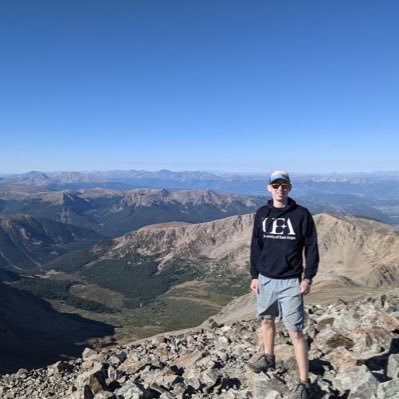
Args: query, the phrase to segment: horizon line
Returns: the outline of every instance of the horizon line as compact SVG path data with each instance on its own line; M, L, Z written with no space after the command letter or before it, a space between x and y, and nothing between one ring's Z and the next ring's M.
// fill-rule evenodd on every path
M150 169L107 169L101 170L97 169L89 170L30 170L23 172L0 172L0 176L4 177L20 175L25 175L33 173L51 174L62 173L75 173L86 174L90 173L94 174L96 173L127 172L138 172L157 173L161 172L182 173L205 173L216 174L239 175L253 176L256 175L268 175L273 169L268 172L254 171L256 172L242 171L232 171L208 169L187 169L175 170L164 168L152 170ZM333 171L323 172L289 171L291 175L345 175L390 174L398 174L399 170L374 170L372 171Z

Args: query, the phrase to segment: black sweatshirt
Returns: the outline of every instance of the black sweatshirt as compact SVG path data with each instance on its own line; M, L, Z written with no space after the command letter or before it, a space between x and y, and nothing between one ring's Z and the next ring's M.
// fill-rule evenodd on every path
M255 216L251 248L250 268L251 278L256 279L260 273L266 277L279 279L302 278L303 268L303 252L305 256L306 265L304 278L311 280L316 275L319 261L316 228L310 212L305 208L299 205L292 199L288 198L287 206L283 208L275 208L271 200L257 211Z

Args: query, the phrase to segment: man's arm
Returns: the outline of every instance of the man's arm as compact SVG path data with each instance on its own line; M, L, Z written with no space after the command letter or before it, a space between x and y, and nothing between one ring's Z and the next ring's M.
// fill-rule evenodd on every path
M300 286L300 291L302 295L306 295L310 292L311 286L306 280L302 280Z
M252 279L251 282L250 287L251 291L252 291L257 294L259 293L259 283L257 277L256 279Z
M257 293L259 292L258 281L258 277L259 273L257 269L257 264L263 248L263 242L259 235L258 220L259 218L258 211L255 216L252 235L251 245L250 252L251 250L250 257L250 272L252 280L251 281L250 288L253 292Z
M318 270L319 260L319 255L317 237L317 233L315 224L311 214L307 211L306 222L304 227L305 237L304 241L305 259L306 265L304 275L304 279L312 281Z

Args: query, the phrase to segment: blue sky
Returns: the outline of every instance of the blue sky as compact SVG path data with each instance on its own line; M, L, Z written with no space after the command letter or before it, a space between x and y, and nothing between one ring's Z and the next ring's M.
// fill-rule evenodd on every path
M1 140L0 173L24 172L31 170L98 170L127 169L216 170L240 172L262 172L281 167L295 172L345 172L387 170L398 170L399 126L399 77L398 22L399 2L395 0L301 0L157 0L94 0L2 0L0 4L0 128Z

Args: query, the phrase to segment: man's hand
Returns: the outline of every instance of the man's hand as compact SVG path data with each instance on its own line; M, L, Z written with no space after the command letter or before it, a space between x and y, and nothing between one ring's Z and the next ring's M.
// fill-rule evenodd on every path
M310 285L307 281L303 280L300 285L300 290L302 295L307 295L310 291L311 286Z
M251 281L250 288L254 293L259 294L259 286L258 279L252 279Z

